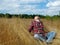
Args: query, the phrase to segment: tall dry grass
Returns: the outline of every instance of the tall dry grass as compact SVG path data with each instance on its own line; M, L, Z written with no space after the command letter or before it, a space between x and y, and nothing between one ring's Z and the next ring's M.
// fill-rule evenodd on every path
M60 20L59 19L57 20L44 20L46 19L42 20L46 29L46 30L51 31L55 31L56 32L56 36L55 39L54 39L52 44L50 45L60 45Z
M9 19L5 18L0 18L0 45L46 45L46 44L38 40L34 39L34 38L28 31L29 26L32 20L33 19L27 19L13 18ZM52 26L51 21L45 20L44 19L42 20L45 26L48 30L53 30L51 29L49 28L56 28L58 30L54 30L55 31L59 34L58 32L60 31L58 29L60 29L60 24L59 22L56 26L56 23L59 21L54 22L53 20L53 24ZM57 37L60 37L59 35L55 38L57 39L54 39L52 44L50 45L60 45L60 38Z
M5 18L0 18L0 45L38 45L42 43L38 41L38 42L34 40L34 39L28 32L26 28L27 28L27 25L24 25L29 23L25 22L26 20L25 21L22 19L23 20L16 18L9 19ZM28 21L28 20L27 19L27 21Z

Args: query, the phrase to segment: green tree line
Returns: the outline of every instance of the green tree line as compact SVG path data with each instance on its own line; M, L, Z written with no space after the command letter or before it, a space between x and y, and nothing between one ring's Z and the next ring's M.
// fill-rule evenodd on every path
M38 14L29 14L31 15L25 14L13 14L5 13L7 14L0 13L0 18L4 18L2 17L7 18L14 18L12 17L21 18L27 18L25 19L30 18L35 18L33 17L38 15L40 18L52 19L60 19L60 15L56 15L52 16L46 15L46 16Z

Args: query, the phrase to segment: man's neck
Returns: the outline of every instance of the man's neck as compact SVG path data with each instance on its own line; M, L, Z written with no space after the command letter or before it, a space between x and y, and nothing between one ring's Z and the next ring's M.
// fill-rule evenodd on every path
M40 22L40 20L36 20L34 21Z

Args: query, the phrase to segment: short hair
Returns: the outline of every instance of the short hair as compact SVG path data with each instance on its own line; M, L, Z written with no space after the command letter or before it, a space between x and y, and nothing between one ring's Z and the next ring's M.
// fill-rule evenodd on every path
M35 16L34 19L41 18L39 16Z

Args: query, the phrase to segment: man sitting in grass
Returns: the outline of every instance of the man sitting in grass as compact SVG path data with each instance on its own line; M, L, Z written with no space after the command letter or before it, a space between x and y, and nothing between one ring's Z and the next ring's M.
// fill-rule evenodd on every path
M47 33L44 31L44 27L42 22L40 21L40 17L39 16L35 16L34 19L31 24L29 30L29 32L33 31L34 35L34 38L38 39L47 43L51 43L53 39L54 38L56 33L54 31L48 32Z

